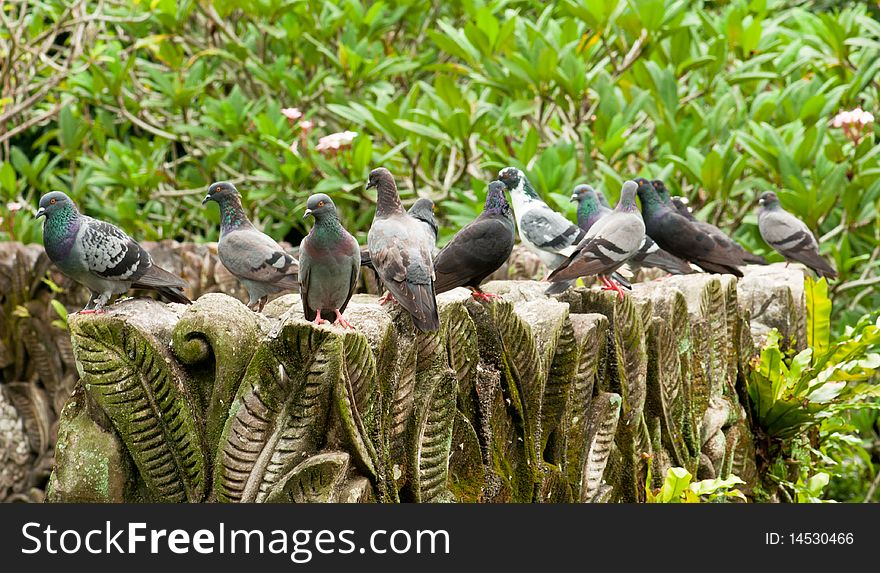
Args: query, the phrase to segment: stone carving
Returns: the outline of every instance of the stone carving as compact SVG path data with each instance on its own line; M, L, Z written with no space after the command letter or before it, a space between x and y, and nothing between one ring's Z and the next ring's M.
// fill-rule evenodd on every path
M206 294L188 308L141 299L114 304L105 315L71 316L69 325L81 381L62 415L58 460L48 499L61 501L402 502L569 502L638 501L643 499L648 457L653 460L655 476L674 464L704 477L725 477L733 471L752 486L756 478L754 447L737 389L753 347L747 323L754 298L740 311L736 281L727 277L696 275L638 284L632 295L620 301L612 294L579 288L550 299L540 294L545 285L530 281L497 281L485 288L504 297L489 303L477 303L461 288L438 297L442 328L436 333L419 333L398 309L384 310L371 295L355 295L347 313L357 332L304 322L295 293L273 300L260 316L224 294ZM80 474L86 464L96 470Z

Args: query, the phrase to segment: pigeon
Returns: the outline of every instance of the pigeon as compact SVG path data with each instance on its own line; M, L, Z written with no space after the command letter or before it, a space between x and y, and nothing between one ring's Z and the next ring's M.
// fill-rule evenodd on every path
M437 331L440 325L434 289L434 271L431 253L433 246L423 231L423 224L403 210L396 185L390 171L380 167L370 172L367 189L377 187L377 204L374 219L368 234L368 246L373 266L388 293L386 301L395 298L411 316L414 324L421 331Z
M758 225L760 233L763 239L789 262L800 262L815 271L819 276L833 279L837 278L837 273L833 266L819 255L819 247L818 242L806 224L782 208L775 193L771 192L764 192L759 199L760 210L758 217Z
M240 194L231 182L213 182L201 204L211 201L218 203L221 215L221 230L218 248L219 259L227 270L238 278L249 294L248 308L261 312L270 294L298 288L298 260L286 252L276 241L253 226L242 209Z
M660 248L682 259L692 262L708 272L733 275L741 277L743 273L736 267L745 264L740 256L721 247L706 233L695 226L671 207L663 203L652 184L646 180L641 178L636 180L639 184L637 192L642 204L642 210L647 232Z
M437 294L462 286L470 288L474 298L488 301L495 296L483 292L479 286L482 281L505 263L511 254L515 240L515 223L504 193L505 185L497 180L489 184L483 211L476 219L461 229L439 253L435 260L434 267L436 275L434 286Z
M421 222L423 229L432 245L432 256L436 256L437 252L436 243L438 235L439 226L434 215L434 203L430 199L424 198L419 198L410 208L408 212L411 216ZM365 266L372 269L373 268L369 250L361 252L361 266Z
M72 200L64 192L54 191L42 196L36 214L37 218L45 216L43 242L48 256L61 272L90 290L91 296L82 313L101 312L112 296L127 292L130 288L153 289L170 301L185 304L191 303L182 290L188 286L183 279L155 265L149 253L123 231L114 225L81 214Z
M551 209L538 195L522 171L514 167L508 167L501 170L498 178L510 190L514 213L521 240L528 249L534 252L551 271L555 269L571 255L586 232L573 224L561 214Z
M604 206L599 198L600 194L604 200L604 195L602 195L595 190L589 185L582 184L576 186L571 197L571 201L579 203L576 212L578 226L586 232L601 218L613 212L611 208Z
M620 201L612 213L602 218L593 225L573 254L547 278L552 282L572 280L582 276L597 275L605 285L604 290L613 290L622 298L624 293L617 284L608 278L611 274L625 264L643 245L645 234L645 223L636 205L635 198L638 186L634 181L626 181L622 187Z
M336 313L329 321L336 322L346 328L354 328L342 315L357 285L360 263L360 248L356 240L341 224L338 218L335 205L327 194L316 194L309 197L304 217L313 216L315 223L307 236L302 239L299 255L299 277L302 305L306 319L318 325L328 322L321 318L321 312Z
M648 267L659 268L671 274L688 274L694 272L687 262L659 248L649 236L645 235L644 241L638 252L632 256L626 265L634 272L640 267ZM593 224L614 211L603 206L604 195L587 185L577 185L570 200L578 202L577 214L578 226L585 231L589 231Z
M680 198L671 198L667 189L662 181L654 180L652 184L663 202L672 207L680 214L691 222L699 229L708 234L720 247L740 256L745 263L754 264L767 264L767 260L748 251L731 238L715 225L696 219L686 205L682 202Z

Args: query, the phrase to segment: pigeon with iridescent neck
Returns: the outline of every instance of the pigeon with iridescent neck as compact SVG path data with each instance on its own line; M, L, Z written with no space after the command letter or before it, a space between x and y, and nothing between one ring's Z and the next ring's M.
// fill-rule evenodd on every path
M421 223L421 228L432 245L432 256L436 256L438 252L436 245L438 235L439 227L438 223L434 215L434 203L430 199L424 198L420 198L407 210L408 214ZM361 252L361 265L373 269L370 252L366 250Z
M271 294L298 288L298 260L284 250L275 240L257 229L248 219L242 207L240 194L231 182L218 182L211 185L206 196L202 202L203 205L211 201L218 203L220 209L221 227L218 255L221 262L228 271L238 278L249 294L248 308L260 312Z
M112 296L127 292L130 288L153 289L170 301L185 304L191 303L182 290L188 286L183 279L155 265L149 253L123 231L114 225L81 214L72 200L62 192L56 191L44 195L40 200L37 218L45 216L43 239L45 249L49 257L62 273L89 289L92 294L82 313L101 312Z
M709 273L732 274L738 277L744 276L737 266L745 264L741 256L719 245L707 234L681 215L672 207L664 203L651 183L643 178L635 179L639 184L637 192L641 202L643 215L647 233L662 249L680 258L695 264Z
M643 245L645 233L645 224L635 202L637 183L627 180L622 187L620 200L614 211L596 222L590 229L573 254L548 277L549 281L556 282L573 280L583 276L597 275L605 286L603 290L613 290L622 298L624 293L615 282L609 279L610 275L625 264Z
M837 273L833 266L819 254L819 243L807 225L796 217L782 208L776 194L772 192L763 192L759 199L760 209L758 219L758 225L760 233L763 239L789 262L799 262L814 270L819 276L833 279L837 277Z
M661 249L649 236L645 235L644 242L638 251L627 262L627 266L634 272L641 267L659 268L671 274L688 274L694 271L687 262ZM578 224L583 230L587 231L600 220L614 211L603 206L604 195L587 185L577 185L570 200L578 202L577 213Z
M741 258L744 264L768 264L764 258L748 251L716 226L708 222L698 220L679 198L672 198L664 183L660 180L655 180L651 182L661 200L691 222L694 226L707 234L715 241L719 248L729 252L732 256Z
M505 186L499 181L494 181L489 184L483 211L476 219L461 229L438 254L434 263L436 278L434 286L438 294L462 286L472 289L473 298L487 300L495 296L483 292L480 288L480 283L504 264L511 254L515 240L515 225L511 211L504 194Z
M440 325L434 289L434 271L431 252L434 247L424 231L424 224L411 216L403 209L395 182L390 172L384 168L377 168L370 173L367 188L377 188L377 199L375 216L368 234L368 247L373 267L388 292L389 299L394 298L411 316L414 324L420 331L437 331Z
M322 319L322 312L331 315L329 322L335 322L346 328L353 328L342 315L357 286L360 264L360 249L356 239L340 224L335 205L328 195L316 194L309 197L304 217L313 216L316 222L307 236L301 241L299 261L299 277L301 297L305 318L319 325L329 321Z

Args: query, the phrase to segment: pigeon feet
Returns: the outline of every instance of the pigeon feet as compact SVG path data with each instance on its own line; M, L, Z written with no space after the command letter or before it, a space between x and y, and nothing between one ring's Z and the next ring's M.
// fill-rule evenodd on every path
M620 286L613 280L610 280L603 276L599 276L600 280L602 281L604 285L602 288L603 291L612 291L616 292L621 300L624 298L624 293Z
M344 328L349 329L355 330L355 327L348 322L342 315L339 309L335 309L336 319L336 323Z
M472 291L471 296L476 300L481 300L487 302L491 302L495 299L501 298L500 295L485 292L481 291Z
M104 314L106 311L103 309L84 309L78 312L78 314Z
M321 318L321 312L319 308L316 313L316 316L313 322L316 325L328 324L330 322Z
M389 302L389 301L396 304L397 301L394 299L390 292L387 292L384 296L379 299L379 303L382 307L383 306Z

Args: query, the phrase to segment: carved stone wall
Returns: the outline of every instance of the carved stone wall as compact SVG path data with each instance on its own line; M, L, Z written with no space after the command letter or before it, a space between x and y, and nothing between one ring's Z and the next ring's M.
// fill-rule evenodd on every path
M649 459L658 478L671 466L683 466L702 479L735 474L747 482L747 495L756 478L754 449L744 401L743 378L757 339L774 326L802 346L804 313L801 272L779 266L748 270L746 278L699 274L637 284L631 296L619 301L614 294L579 288L552 299L541 294L547 285L531 281L495 281L485 288L503 297L491 303L475 302L463 288L438 296L442 328L438 333L418 333L400 309L379 307L373 295L355 295L346 314L357 332L305 323L297 294L285 295L272 301L261 316L226 294L206 293L191 306L167 305L143 298L112 305L105 315L71 315L68 326L80 381L61 412L55 467L48 496L51 501L535 502L634 502L643 499Z

